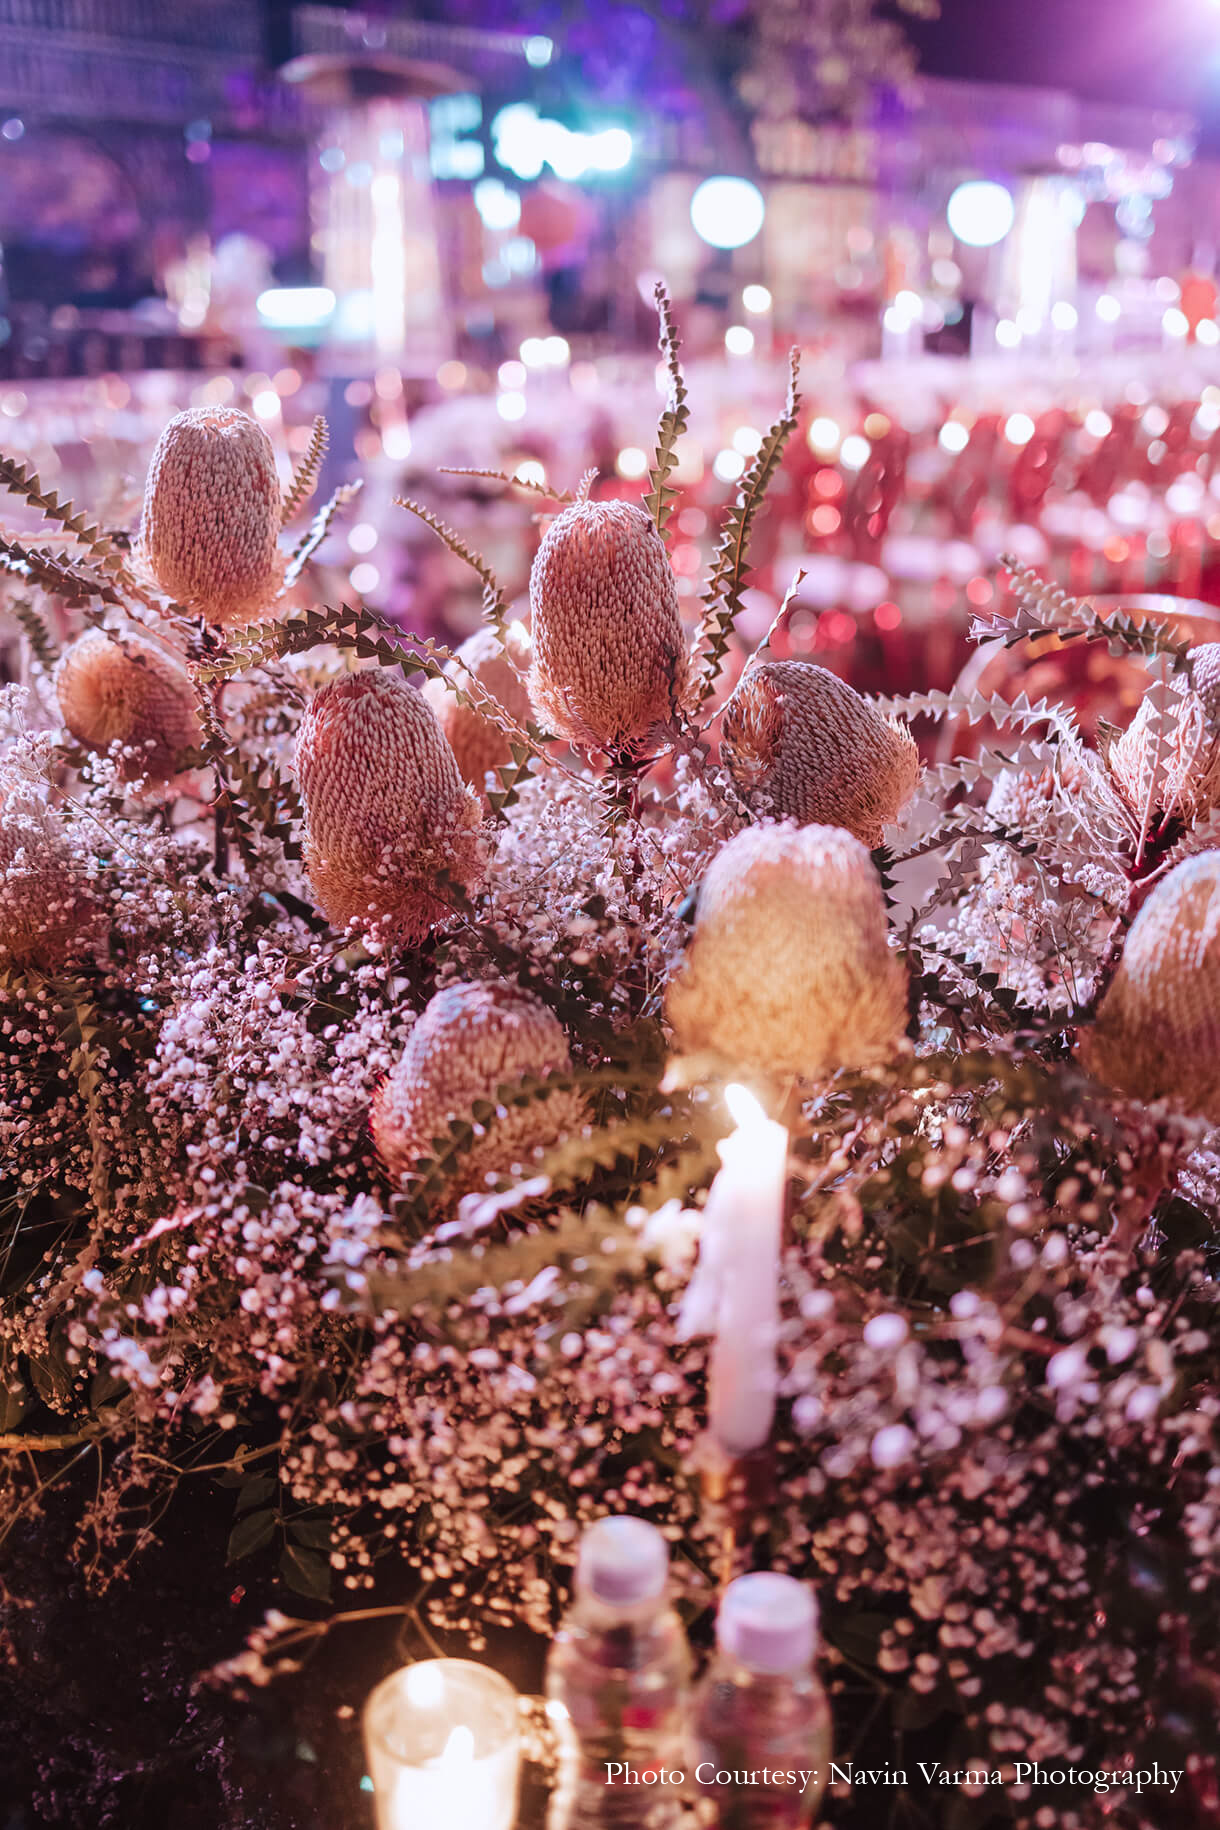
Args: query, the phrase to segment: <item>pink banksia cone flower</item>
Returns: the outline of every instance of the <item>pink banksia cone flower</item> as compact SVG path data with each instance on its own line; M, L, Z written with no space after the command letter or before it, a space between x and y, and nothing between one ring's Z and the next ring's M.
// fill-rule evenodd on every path
M571 1065L567 1037L556 1016L534 995L506 981L456 983L435 994L410 1034L403 1054L376 1096L370 1118L377 1153L393 1175L400 1176L420 1160L432 1157L455 1121L471 1120L476 1102L494 1102L500 1090L566 1073ZM493 1117L478 1121L483 1132L464 1154L448 1200L485 1188L488 1175L507 1173L584 1125L587 1115L583 1094L566 1087L516 1105L498 1106Z
M98 936L100 908L92 890L82 861L62 823L53 815L35 784L0 766L0 963L55 974L94 950Z
M1078 1049L1085 1066L1099 1079L1128 1096L1146 1101L1166 1099L1220 1124L1220 851L1210 850L1185 858L1155 887L1129 929L1120 963L1099 1007L1095 1023L1082 1033Z
M725 706L722 730L722 756L740 790L764 795L776 817L844 827L871 849L881 845L884 826L895 819L919 782L920 767L916 745L905 727L882 714L838 676L815 664L794 660L755 662L748 667Z
M530 583L533 659L528 681L530 697L541 720L560 737L580 747L623 760L642 757L674 729L687 683L687 652L673 576L662 539L644 509L622 501L580 501L564 509L552 522L535 556Z
M271 442L262 425L241 411L221 407L195 407L178 414L164 429L154 452L145 487L139 555L162 592L216 625L241 625L265 614L279 590L285 563L277 543L282 519L282 495Z
M748 827L729 840L715 856L700 887L693 938L670 983L665 1008L678 1051L696 1075L701 1066L748 1067L771 1076L817 1079L841 1067L864 1066L887 1058L898 1045L907 1020L907 974L888 944L881 882L865 846L844 829L822 825Z
M1151 698L1146 695L1128 728L1111 745L1108 757L1109 770L1119 793L1138 818L1157 810L1178 813L1188 824L1198 820L1220 803L1220 643L1198 645L1189 652L1190 682L1181 677L1181 696L1174 701L1171 717L1157 717Z
M509 627L507 644L502 644L492 629L481 630L463 642L445 671L460 688L473 682L492 695L516 725L524 727L531 715L529 695L521 671L529 661L530 639L520 623ZM484 795L486 774L512 762L509 740L491 717L473 705L461 703L442 680L430 679L422 689L451 747L464 781Z
M306 864L317 903L337 930L357 923L406 945L416 945L451 910L455 896L471 890L481 875L486 860L480 801L461 779L452 751L423 695L374 669L349 675L322 689L304 712L296 742L296 773L306 812Z
M78 742L93 750L106 750L116 741L124 747L119 770L125 781L143 777L164 782L176 772L182 752L198 748L202 741L194 691L187 671L152 643L128 635L116 640L99 630L89 630L64 652L56 673L55 687L64 723Z

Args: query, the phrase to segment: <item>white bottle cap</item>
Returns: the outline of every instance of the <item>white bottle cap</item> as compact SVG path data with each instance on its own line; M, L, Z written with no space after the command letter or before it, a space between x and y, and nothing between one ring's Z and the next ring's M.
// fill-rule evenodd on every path
M717 1618L717 1641L722 1650L757 1673L775 1675L797 1672L811 1664L816 1647L818 1614L812 1589L784 1573L763 1572L745 1575L730 1583L724 1594Z
M660 1531L647 1521L630 1516L603 1518L585 1531L580 1544L575 1580L578 1590L606 1603L628 1606L662 1597L668 1581L669 1549Z

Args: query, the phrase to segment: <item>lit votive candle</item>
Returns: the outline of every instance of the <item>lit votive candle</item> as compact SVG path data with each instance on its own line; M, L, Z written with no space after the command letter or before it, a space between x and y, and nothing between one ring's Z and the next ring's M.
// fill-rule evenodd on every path
M511 1830L516 1816L519 1762L519 1723L516 1691L501 1675L473 1661L442 1659L416 1663L393 1672L371 1693L363 1713L366 1753L374 1794L378 1830Z

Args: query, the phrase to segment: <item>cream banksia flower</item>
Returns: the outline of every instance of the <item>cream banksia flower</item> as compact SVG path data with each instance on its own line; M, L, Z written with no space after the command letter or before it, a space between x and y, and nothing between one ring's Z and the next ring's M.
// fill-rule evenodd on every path
M117 741L125 747L119 770L125 781L143 777L164 782L175 773L180 752L197 748L203 742L194 693L188 673L154 644L129 635L117 639L95 629L82 634L62 655L54 683L65 726L78 741L92 750L104 750Z
M229 407L194 407L179 414L167 424L156 446L146 480L139 554L161 590L177 602L219 625L235 625L254 620L268 609L281 584L285 564L277 543L282 519L282 497L272 444L265 430L250 416Z
M423 695L374 669L349 675L321 690L305 711L297 737L296 772L306 812L306 864L318 905L336 929L360 922L405 945L416 945L451 909L453 884L468 892L481 875L485 860L479 798L462 782L453 753Z
M723 717L722 756L739 788L765 794L775 815L804 825L814 823L843 826L871 849L881 845L884 826L895 819L917 786L920 768L916 745L904 726L886 717L838 676L815 664L794 660L755 662L748 667L728 701Z
M530 637L519 623L509 627L507 645L502 644L492 629L481 630L463 642L445 671L461 686L473 680L491 694L518 725L525 725L531 714L529 695L520 669L529 661ZM460 773L466 782L483 796L487 773L512 762L508 739L491 718L471 705L462 704L442 680L432 679L422 689L453 751Z
M1184 859L1154 889L1132 923L1117 970L1103 998L1094 1024L1080 1035L1079 1054L1094 1076L1126 1095L1143 1100L1167 1099L1220 1124L1220 851L1211 850Z
M54 974L91 951L97 942L100 909L87 879L83 863L61 822L53 815L35 784L13 770L0 767L0 962Z
M663 541L645 510L623 501L580 501L564 509L552 522L535 557L530 580L533 658L528 684L534 708L553 733L578 746L624 760L643 756L673 729L687 684L687 655L674 580Z
M666 1011L680 1055L758 1070L772 1076L816 1079L844 1066L864 1066L886 1058L898 1044L907 1020L907 973L889 947L880 879L864 845L844 829L823 825L772 825L741 830L716 854L701 885L692 940L668 987Z
M410 1034L404 1053L377 1094L370 1118L377 1153L393 1175L400 1176L419 1160L434 1155L434 1140L445 1137L453 1120L470 1120L475 1102L493 1101L499 1089L566 1072L571 1066L567 1037L557 1018L536 996L506 981L456 983L434 995ZM534 1150L551 1146L584 1124L587 1116L583 1095L566 1088L517 1106L500 1107L462 1161L449 1200L485 1187L487 1177L526 1163Z

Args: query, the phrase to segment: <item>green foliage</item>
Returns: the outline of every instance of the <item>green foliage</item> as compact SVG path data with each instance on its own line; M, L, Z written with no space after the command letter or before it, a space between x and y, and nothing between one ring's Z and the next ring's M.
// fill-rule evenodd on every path
M118 606L123 600L116 585L99 573L92 572L79 563L79 556L72 550L53 550L47 547L30 545L20 536L0 529L0 568L37 585L73 605L83 605L95 598Z
M500 786L488 792L487 801L492 814L497 822L502 822L510 808L519 802L521 789L531 777L538 760L537 751L513 738L510 742L511 762L497 767L495 773Z
M441 466L441 474L500 482L508 486L528 492L546 501L570 505L577 499L572 491L553 489L549 485L499 470L467 467ZM472 563L465 550L450 546L454 551L468 563ZM447 530L442 536L448 546L450 542ZM429 522L437 532L441 531L433 522Z
M665 535L677 490L667 481L677 465L676 445L686 430L689 420L687 395L680 357L680 339L673 320L669 297L664 285L658 282L653 293L660 320L659 347L669 378L669 398L659 423L656 454L648 476L649 492L643 501L659 533Z
M738 486L737 495L723 527L702 598L703 610L695 645L688 710L696 717L707 701L722 670L734 624L743 606L741 597L748 566L749 544L753 526L781 460L789 438L796 427L799 409L799 350L791 353L787 396L784 414L771 426Z
M1018 607L1012 618L1001 613L976 618L971 629L972 640L1000 640L1006 648L1036 636L1053 635L1060 641L1103 642L1114 655L1136 652L1148 655L1164 654L1172 657L1175 670L1187 667L1190 641L1174 635L1163 623L1114 611L1098 614L1089 603L1070 597L1062 588L1047 584L1032 570L1006 554L1000 562L1010 574Z
M198 665L197 676L202 683L218 682L275 659L331 644L385 667L440 680L456 699L492 721L510 743L536 756L540 737L518 725L497 698L465 672L459 680L449 669L456 656L441 644L403 631L367 608L344 605L299 611L275 625L257 624L231 632L225 652Z
M71 535L94 563L105 573L117 580L129 582L125 556L111 536L68 501L63 501L52 491L47 491L31 467L0 452L0 487L19 497L49 521Z
M10 600L4 607L19 625L26 637L32 656L39 667L48 675L53 673L59 658L59 649L43 616L36 608L30 598L22 596Z
M292 589L300 579L307 565L325 540L335 515L360 492L363 483L358 481L340 486L315 515L307 531L294 550L286 567L281 595Z
M482 587L482 605L484 618L503 644L507 642L507 626L511 610L492 569L484 559L463 542L459 535L424 505L410 498L395 498L397 504L414 514L435 532L449 550L473 570L480 580Z
M314 420L308 445L294 473L289 487L284 496L281 519L282 525L287 525L314 491L329 442L329 430L325 418L319 414Z
M578 1260L593 1264L596 1276L607 1284L639 1270L643 1257L638 1237L619 1213L607 1207L591 1205L580 1210L560 1209L546 1225L516 1234L509 1242L484 1246L477 1252L447 1252L414 1260L408 1272L374 1269L360 1289L345 1286L347 1306L359 1313L436 1314L482 1289L512 1281L528 1285L537 1275L555 1265L565 1270Z
M417 1236L438 1204L445 1204L470 1152L486 1127L493 1123L498 1108L519 1109L545 1101L561 1093L592 1092L608 1086L622 1087L625 1076L622 1066L604 1068L575 1068L552 1073L542 1078L526 1077L498 1088L491 1099L477 1101L467 1114L452 1119L442 1134L433 1139L433 1155L417 1162L405 1180L405 1189L393 1202L395 1221ZM621 1157L638 1154L640 1150L672 1134L672 1120L655 1139L648 1124L616 1126L588 1137L578 1134L535 1164L523 1168L527 1180L567 1185L598 1167L610 1167Z
M269 759L263 758L255 764L249 763L238 747L232 746L221 753L218 759L222 774L229 788L225 804L243 840L252 837L252 821L260 827L266 837L279 846L288 860L299 860L303 855L298 835L304 825L304 811L294 784L282 776Z
M105 1083L105 1070L102 1052L101 1027L96 1006L83 986L69 985L64 992L75 1018L75 1041L69 1060L86 1113L92 1165L90 1195L94 1212L100 1221L109 1211L111 1196L108 1156L103 1131L102 1091Z

